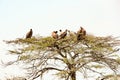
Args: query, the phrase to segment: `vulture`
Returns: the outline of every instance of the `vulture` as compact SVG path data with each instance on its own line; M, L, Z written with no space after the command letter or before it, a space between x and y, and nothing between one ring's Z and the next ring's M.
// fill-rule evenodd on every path
M30 30L26 35L26 39L29 38L31 38L33 33L32 29L30 29Z
M77 33L77 40L85 39L84 38L85 35L86 37L86 30L82 27L80 27L80 29Z
M73 36L77 34L78 33L68 30L68 32L69 36Z
M60 32L59 35L61 35L63 33L61 29L58 31Z
M58 33L57 35L58 31L54 31L52 32L52 36L54 39L58 39Z
M86 37L86 30L82 27L81 26L81 31L84 37L85 35Z
M59 35L59 39L65 38L67 34L67 29Z

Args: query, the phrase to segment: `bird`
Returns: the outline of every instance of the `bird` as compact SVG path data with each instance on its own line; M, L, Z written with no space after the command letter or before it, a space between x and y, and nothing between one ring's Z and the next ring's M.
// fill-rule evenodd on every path
M82 27L79 28L81 29L77 31L77 40L81 40L85 38L84 37L86 36L86 30Z
M67 29L59 35L59 39L65 38L67 34Z
M59 31L59 35L61 35L63 33L61 29Z
M27 32L26 36L26 40L28 38L31 38L33 34L33 30L31 28L29 32Z
M58 31L54 31L52 32L52 36L54 39L58 39L58 33L57 35Z
M70 36L74 36L78 33L68 30L68 35Z
M81 26L81 31L84 37L86 34L86 30L82 27Z

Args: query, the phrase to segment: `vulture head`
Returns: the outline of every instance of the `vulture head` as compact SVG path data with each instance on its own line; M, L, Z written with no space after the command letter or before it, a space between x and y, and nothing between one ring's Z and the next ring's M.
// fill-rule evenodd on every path
M62 32L61 28L59 31Z

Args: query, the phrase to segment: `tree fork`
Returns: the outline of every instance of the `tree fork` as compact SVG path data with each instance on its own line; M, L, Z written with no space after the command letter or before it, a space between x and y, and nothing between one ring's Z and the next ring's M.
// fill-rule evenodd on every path
M70 80L76 80L76 70L74 69L76 69L74 64L68 64L68 67L70 71L69 76L70 76Z

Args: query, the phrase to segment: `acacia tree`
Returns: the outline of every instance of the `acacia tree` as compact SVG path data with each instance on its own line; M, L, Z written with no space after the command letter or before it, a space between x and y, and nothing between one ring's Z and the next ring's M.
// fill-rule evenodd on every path
M28 77L33 80L41 76L42 77L43 76L45 72L52 71L50 70L56 71L56 75L60 78L66 80L79 80L75 78L78 72L82 73L84 77L88 77L87 74L89 75L91 73L87 73L87 71L90 71L94 73L99 74L102 76L105 76L105 74L100 71L98 71L94 68L108 68L115 73L116 76L117 74L117 68L119 67L120 63L119 56L115 54L119 51L119 50L118 46L120 45L120 41L116 38L111 36L101 37L99 37L91 35L87 35L84 40L79 40L79 42L76 38L76 35L70 35L72 36L67 36L63 39L56 40L51 37L36 37L29 39L19 39L7 41L4 41L8 44L10 44L19 45L14 49L9 51L11 54L18 55L18 57L16 61L14 61L14 63L18 63L21 62L25 63L26 66L27 63L26 69L29 70L29 75Z

